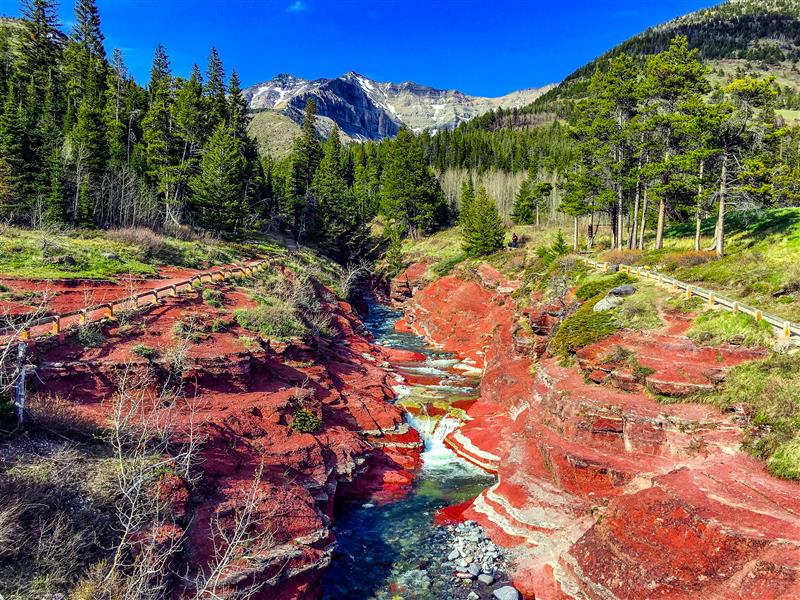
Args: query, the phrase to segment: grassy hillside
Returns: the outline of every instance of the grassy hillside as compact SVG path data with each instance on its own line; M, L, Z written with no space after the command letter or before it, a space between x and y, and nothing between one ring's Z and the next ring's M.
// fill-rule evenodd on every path
M661 250L609 252L600 255L606 260L637 265L649 265L683 280L713 289L749 304L796 321L800 320L800 208L783 208L756 212L742 212L731 214L726 221L726 228L730 235L725 258L717 259L713 252L694 252L694 225L688 223L666 231L665 247ZM709 246L715 223L713 218L703 221L704 247Z
M281 158L289 154L294 139L301 131L300 126L287 116L279 112L271 110L263 110L252 113L252 118L249 128L249 132L257 141L262 152L277 158Z
M533 106L551 106L553 102L581 97L585 92L589 79L596 69L603 69L611 59L624 52L642 61L646 56L664 51L672 38L678 35L686 36L691 47L698 49L701 57L715 72L720 79L739 71L776 74L779 84L795 92L800 88L800 71L796 68L800 56L800 2L796 0L729 0L716 6L689 14L649 29L615 47L571 74L558 86L537 100Z

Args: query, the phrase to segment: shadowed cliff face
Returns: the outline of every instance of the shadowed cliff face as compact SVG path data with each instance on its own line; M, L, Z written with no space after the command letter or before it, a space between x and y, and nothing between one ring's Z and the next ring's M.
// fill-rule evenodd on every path
M471 420L447 437L446 444L461 456L498 476L498 481L466 507L457 507L462 517L480 522L496 542L512 549L516 557L515 585L529 598L786 598L800 595L800 485L770 477L763 464L740 451L742 429L734 415L703 404L655 402L651 391L677 398L718 385L732 366L761 357L761 351L732 347L701 349L685 336L685 315L664 315L664 328L645 333L622 332L579 351L576 363L565 367L544 352L547 336L557 319L557 311L536 302L525 313L532 327L522 334L516 326L518 312L510 294L499 291L516 287L483 269L468 280L451 275L421 288L406 303L407 325L476 364L483 372L480 398L468 411ZM639 372L611 359L620 349L639 360Z

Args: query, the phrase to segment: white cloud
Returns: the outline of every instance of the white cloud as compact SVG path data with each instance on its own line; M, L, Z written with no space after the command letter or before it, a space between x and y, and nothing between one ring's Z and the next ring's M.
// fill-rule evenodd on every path
M308 10L308 5L301 0L295 0L286 8L287 12L292 13L299 13Z

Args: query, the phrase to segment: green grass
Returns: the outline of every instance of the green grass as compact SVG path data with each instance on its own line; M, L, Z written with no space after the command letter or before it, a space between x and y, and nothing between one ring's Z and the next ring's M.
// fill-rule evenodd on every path
M623 304L611 311L616 317L618 324L628 329L639 331L647 331L661 328L665 323L660 315L660 311L663 307L666 301L664 292L654 286L640 283L636 285L637 290L635 294L624 298Z
M724 411L740 405L748 406L752 421L743 442L743 448L755 456L766 460L768 469L776 476L792 479L800 479L800 443L797 438L800 433L800 359L795 355L779 354L775 353L764 359L740 365L731 370L722 386L716 391L691 397L691 401L713 404Z
M718 260L708 253L694 253L694 222L688 222L668 229L665 233L665 244L662 250L648 250L636 260L636 264L657 267L679 279L725 294L744 303L795 321L800 320L800 232L800 208L781 208L754 212L729 213L726 220L726 256ZM715 217L702 221L702 247L710 246L715 224Z
M294 309L284 302L276 300L270 304L265 303L253 308L239 309L234 312L235 319L240 326L263 337L283 340L303 335L306 330L297 318Z
M203 238L188 241L164 236L145 229L130 229L115 231L90 231L84 230L44 231L10 228L0 235L0 275L38 279L105 279L120 274L151 276L156 275L158 266L165 265L199 268L239 260L248 248ZM264 250L268 251L270 246L265 244Z
M587 282L576 290L575 295L580 301L585 301L600 294L605 294L612 289L616 287L636 282L636 278L624 273L618 273L611 276L607 276Z
M699 315L694 321L691 327L687 332L688 336L699 345L714 346L730 343L751 347L758 346L766 346L773 337L772 327L764 321L759 322L746 314L709 310Z

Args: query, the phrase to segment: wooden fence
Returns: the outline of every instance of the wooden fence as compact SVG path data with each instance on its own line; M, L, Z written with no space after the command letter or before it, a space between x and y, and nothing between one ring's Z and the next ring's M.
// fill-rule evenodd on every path
M191 278L134 294L124 298L90 307L65 313L46 316L31 322L19 334L20 341L27 341L38 335L60 333L71 324L84 325L88 322L105 318L113 318L117 310L136 309L158 304L160 298L177 296L182 292L193 289L195 283L215 283L238 277L252 277L269 265L268 261L260 260L245 265L208 271L196 274ZM50 330L34 331L38 328L50 324Z
M658 284L672 289L675 293L682 292L686 298L698 297L707 301L709 307L720 306L734 313L743 313L751 316L757 321L764 321L771 325L778 334L788 339L794 336L800 336L800 324L790 321L778 316L744 304L712 291L676 279L662 274L648 267L637 267L620 264L618 268L620 272L626 273L641 279L654 281ZM584 257L578 257L590 267L603 272L608 272L613 267L607 262L600 262Z

